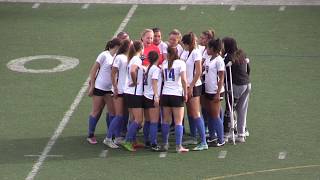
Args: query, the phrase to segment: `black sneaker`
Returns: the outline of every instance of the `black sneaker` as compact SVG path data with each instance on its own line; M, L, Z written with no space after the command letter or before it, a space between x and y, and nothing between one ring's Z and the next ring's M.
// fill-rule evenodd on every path
M149 149L151 147L151 143L149 141L147 142L146 142L144 147L145 149Z
M151 146L151 150L157 152L161 151L161 147L156 144L152 144Z
M221 147L225 145L225 141L224 141L221 143L218 142L210 144L210 146L215 147Z

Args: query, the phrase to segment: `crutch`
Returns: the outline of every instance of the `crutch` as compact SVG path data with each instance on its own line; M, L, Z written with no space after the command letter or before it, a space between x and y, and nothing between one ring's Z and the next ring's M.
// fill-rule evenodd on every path
M228 80L228 75L224 76L226 77L226 83L227 83L229 82L230 86L230 90L229 88L229 85L227 84L226 84L227 96L227 104L229 108L230 122L230 128L229 132L231 133L232 142L235 146L235 130L234 113L234 99L233 95L232 78L232 73L231 69L232 61L228 62L226 66L226 71L228 68L228 72L225 72L229 74L229 81ZM231 102L228 100L231 99Z

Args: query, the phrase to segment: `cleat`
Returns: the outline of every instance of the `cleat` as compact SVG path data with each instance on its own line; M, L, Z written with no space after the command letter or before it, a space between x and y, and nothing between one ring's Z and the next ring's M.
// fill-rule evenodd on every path
M136 149L139 148L143 148L146 146L144 144L137 141L133 143L132 142L132 146Z
M216 138L218 137L214 137L210 138L210 136L207 140L207 143L216 143L218 139Z
M126 141L121 144L126 150L127 150L131 152L135 152L136 150L133 146L133 144L129 142L126 142Z
M161 147L156 144L152 144L154 145L151 145L151 150L155 152L157 152L161 151Z
M183 146L179 145L180 146L176 146L176 152L179 153L184 153L189 152L189 149L184 148Z
M243 136L240 136L236 137L235 141L236 139L236 142L241 143L245 143L245 137Z
M201 144L203 143L200 144L191 150L196 151L208 150L208 145L206 144Z
M161 147L161 151L165 151L164 152L169 150L169 144L167 144L169 143L165 144Z
M88 137L87 139L88 143L93 145L98 143L96 139L96 137L92 136L94 137Z
M212 144L213 147L220 147L224 146L226 142L224 141L223 143L219 143L219 142Z
M114 143L112 139L106 138L105 138L103 142L103 143L109 147L109 148L116 149L120 147Z
M117 145L119 145L123 144L124 140L124 138L122 137L117 137L114 139L114 143Z

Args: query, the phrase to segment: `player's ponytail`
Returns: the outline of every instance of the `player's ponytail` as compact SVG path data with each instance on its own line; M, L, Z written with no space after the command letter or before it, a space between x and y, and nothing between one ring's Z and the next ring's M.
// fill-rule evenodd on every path
M178 53L176 48L174 47L168 46L167 50L167 54L168 58L167 56L168 65L168 69L171 69L173 64L174 60L179 59Z
M107 42L105 48L106 51L112 49L117 46L120 46L121 42L120 43L120 39L116 38L113 38L113 39Z
M134 41L131 45L129 51L128 60L130 61L133 57L134 56L143 49L143 45L141 41Z

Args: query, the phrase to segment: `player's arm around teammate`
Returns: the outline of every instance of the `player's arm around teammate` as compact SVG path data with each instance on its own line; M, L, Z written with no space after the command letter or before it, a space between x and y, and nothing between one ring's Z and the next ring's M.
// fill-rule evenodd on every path
M130 42L129 40L122 40L118 51L112 65L112 70L111 77L113 88L113 101L115 113L115 117L114 118L111 122L105 139L104 142L108 147L113 148L118 148L118 146L122 141L121 135L122 127L124 123L125 119L124 118L125 113L124 94L124 88L126 76L126 72ZM115 137L114 142L112 139L113 135Z
M201 139L201 143L192 150L205 150L209 148L206 142L205 132L204 121L200 114L200 98L202 91L202 84L200 78L202 71L202 57L199 50L196 46L196 38L194 33L191 32L183 36L182 41L185 50L181 57L183 59L186 61L187 68L186 75L187 73L188 93L187 109L190 131L191 137L193 137L192 141L185 144L197 144L196 134L197 129Z
M159 57L156 51L150 51L148 55L148 58L150 62L150 64L144 76L144 104L145 124L147 120L148 121L150 122L149 131L150 133L145 137L146 145L148 141L150 141L151 149L151 150L155 151L159 151L161 149L160 148L157 144L157 139L158 125L160 112L159 103L159 99L161 84L162 83L161 76L161 71L159 67L157 66Z
M88 94L92 99L92 110L89 117L88 122L89 125L88 130L88 136L87 141L91 144L98 144L94 135L95 129L101 113L105 104L107 104L107 108L108 112L113 113L113 107L111 93L112 95L111 72L111 68L112 62L117 51L120 45L120 39L115 38L110 41L107 44L104 52L100 53L97 59L90 72L90 81L88 90Z
M207 103L206 107L209 114L209 121L208 125L211 126L210 130L214 130L217 134L218 138L218 142L213 143L213 146L221 147L225 144L224 138L223 123L220 117L220 111L221 105L220 101L223 96L224 88L224 78L225 66L223 60L224 59L220 56L221 46L222 48L221 39L215 40L210 40L208 44L208 54L211 56L206 59L204 66L206 70L205 79L205 95L207 99Z
M182 122L184 114L184 104L188 99L187 91L186 72L186 65L184 61L178 59L177 51L176 48L168 47L168 51L167 60L163 64L163 68L162 68L164 80L164 84L162 92L161 99L160 103L163 108L163 112L164 116L162 124L162 136L164 145L163 146L163 150L168 150L170 144L168 143L170 123L172 119L172 113L174 118L175 124L176 148L177 153L184 152L188 152L189 150L184 148L182 145L183 127Z

